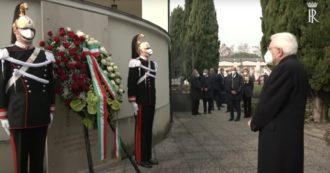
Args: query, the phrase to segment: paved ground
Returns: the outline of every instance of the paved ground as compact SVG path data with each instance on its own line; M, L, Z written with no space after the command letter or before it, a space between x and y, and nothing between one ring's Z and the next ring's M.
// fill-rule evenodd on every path
M141 168L141 172L146 173L238 173L255 173L257 166L257 133L251 132L247 126L247 119L242 119L238 122L228 122L228 114L223 111L216 111L211 114L193 116L188 113L174 113L174 122L172 130L167 139L154 147L154 154L159 161L159 165L155 166L151 169ZM305 173L330 173L330 146L327 146L322 138L323 130L313 128L313 126L305 125ZM135 172L127 159L126 160L114 162L109 170L101 172L104 173L110 172L113 173L131 173Z

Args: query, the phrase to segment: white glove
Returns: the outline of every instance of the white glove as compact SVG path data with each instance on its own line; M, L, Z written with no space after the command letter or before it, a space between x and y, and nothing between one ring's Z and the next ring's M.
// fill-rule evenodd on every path
M8 136L10 136L9 126L9 122L8 119L2 119L1 121L0 119L1 123L1 124Z
M138 104L135 102L131 102L131 104L133 111L134 115L137 115L138 109Z

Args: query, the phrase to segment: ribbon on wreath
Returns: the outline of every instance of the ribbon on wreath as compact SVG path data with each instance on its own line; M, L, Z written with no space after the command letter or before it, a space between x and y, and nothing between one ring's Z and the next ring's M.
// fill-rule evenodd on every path
M106 128L107 120L108 116L107 101L107 96L106 92L107 90L111 97L114 101L117 97L114 87L112 83L105 74L97 62L95 58L100 55L98 47L89 46L89 48L83 48L83 52L86 56L86 58L91 76L94 92L98 98L97 105L97 116L98 138L98 150L99 156L101 160L105 160L107 157L107 147L106 149L107 144L106 135L107 137ZM114 146L116 146L114 153L117 153L119 149L118 144L117 137L114 142ZM116 131L114 136L117 136ZM104 84L105 88L102 86Z

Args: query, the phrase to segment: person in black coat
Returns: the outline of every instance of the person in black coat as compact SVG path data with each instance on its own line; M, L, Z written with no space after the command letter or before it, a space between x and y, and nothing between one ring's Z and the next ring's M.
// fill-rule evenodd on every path
M52 122L55 109L55 98L53 68L54 57L52 53L34 47L32 43L35 35L35 31L32 19L25 15L25 11L27 8L27 3L21 3L16 6L14 21L12 26L13 32L12 45L1 49L0 50L0 120L2 125L11 138L11 145L14 157L14 169L16 173L30 172L31 173L43 173L44 169L44 154L46 138L48 129L48 125Z
M208 70L206 69L203 70L203 75L201 79L202 96L203 102L204 114L208 113L211 114L211 101L213 92L212 87L212 80L208 73Z
M224 79L224 89L225 95L224 93L225 100L224 98L226 105L227 103L227 108L226 112L230 112L231 110L231 103L229 99L230 91L226 88L229 88L230 84L231 73L232 69L230 68L229 67L226 71L226 75L227 74Z
M218 106L219 110L223 107L225 107L222 104L226 103L226 98L225 93L226 95L225 88L225 82L224 69L222 68L220 68L220 71L218 75L217 76L217 82L219 87L218 100Z
M211 100L210 101L211 111L214 111L214 103L215 101L217 105L216 99L217 95L217 94L219 90L218 87L219 87L217 83L217 75L214 70L214 68L210 68L209 72L209 76L211 80L212 96Z
M217 106L217 109L220 110L221 110L221 107L223 107L221 102L221 96L222 92L224 89L224 76L220 73L218 74L214 74L213 80L213 84L214 88L213 86L214 91L213 96L215 102Z
M259 101L254 115L249 123L251 130L259 132L258 161L258 173L304 173L304 120L306 100L309 87L306 72L303 66L298 60L296 55L298 46L295 36L290 33L278 33L271 36L271 40L267 52L264 56L266 63L275 65L271 73L262 90Z
M234 120L234 113L236 110L237 114L237 117L236 117L235 121L239 121L240 119L241 113L240 102L242 98L243 79L241 75L237 73L237 71L236 67L232 67L232 74L230 75L229 76L227 80L226 89L229 94L228 97L231 107L230 113L230 117L229 121L230 121Z
M243 77L244 83L242 91L243 95L244 114L245 119L246 118L251 116L251 100L253 92L254 81L253 77L249 74L249 71L246 67L243 71Z
M192 115L199 115L200 113L198 111L199 107L199 103L201 96L201 83L199 74L197 70L198 69L194 69L192 73L192 76L190 84L190 92L192 103Z

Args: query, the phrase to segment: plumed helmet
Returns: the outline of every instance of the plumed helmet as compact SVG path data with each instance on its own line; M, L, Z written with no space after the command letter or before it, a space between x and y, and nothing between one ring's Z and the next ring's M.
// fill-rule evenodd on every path
M12 42L13 44L16 40L16 36L15 38L14 32L18 29L22 29L29 28L34 29L33 20L29 17L26 15L26 11L28 8L28 4L24 2L22 2L17 5L15 9L13 22L12 26L13 30L12 37Z
M139 57L139 53L138 50L139 52L139 47L141 43L141 41L144 36L143 34L138 34L134 36L132 40L132 46L131 44L132 48L132 58L136 58Z

